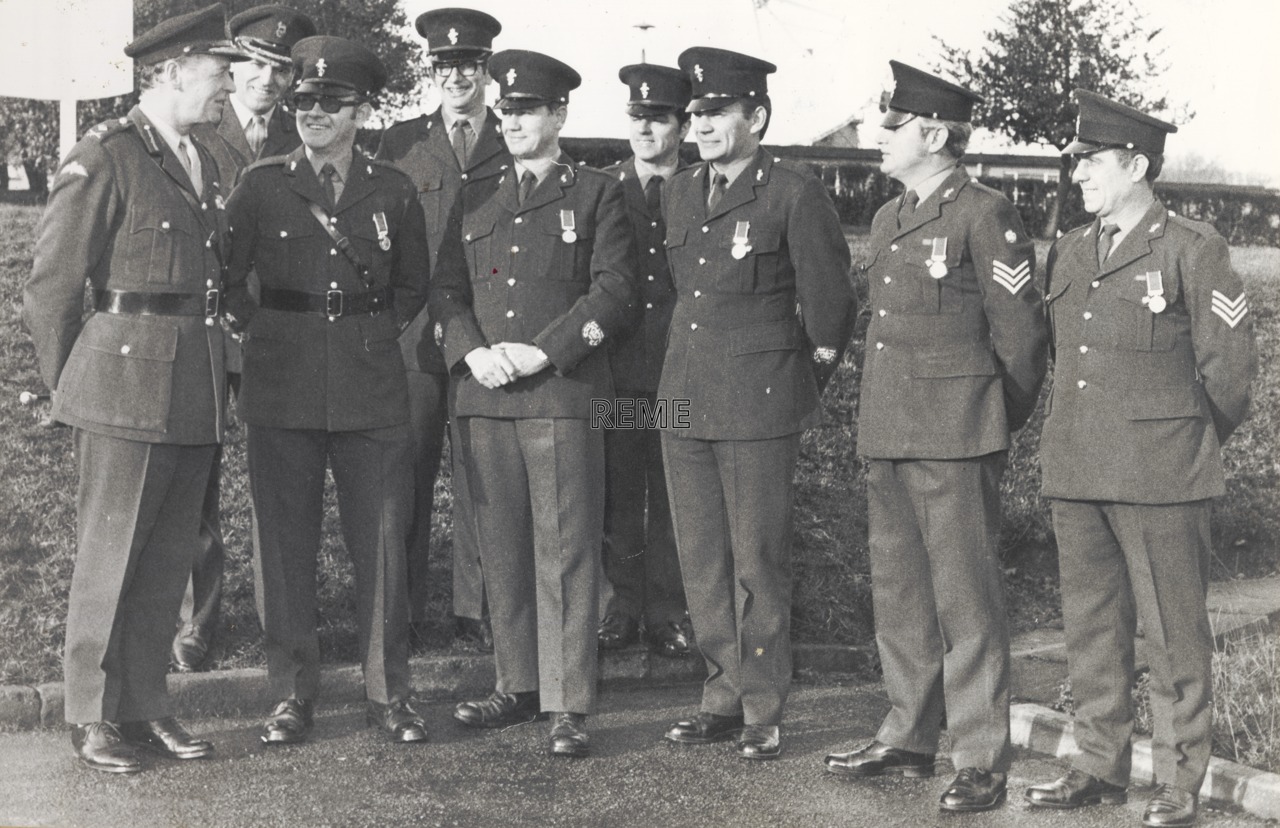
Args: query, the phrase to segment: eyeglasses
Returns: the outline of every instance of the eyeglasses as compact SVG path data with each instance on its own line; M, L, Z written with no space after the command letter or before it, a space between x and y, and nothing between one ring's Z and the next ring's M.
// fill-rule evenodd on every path
M439 62L433 63L431 68L434 75L444 78L456 71L462 78L471 78L478 74L485 65L483 61L456 61L454 62Z
M345 106L356 106L360 105L360 100L351 98L343 98L305 93L293 95L292 103L297 110L303 112L309 112L318 104L323 112L330 114L335 114L341 111Z

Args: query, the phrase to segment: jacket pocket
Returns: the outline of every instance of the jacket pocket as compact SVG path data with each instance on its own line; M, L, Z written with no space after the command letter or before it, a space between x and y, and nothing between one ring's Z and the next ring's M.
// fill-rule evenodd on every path
M145 266L145 282L153 284L172 284L176 277L186 276L175 264L200 261L204 250L192 250L203 245L197 244L191 230L183 221L173 220L155 212L139 210L130 215L129 245L132 252L131 261Z
M560 281L590 281L590 263L593 252L595 232L594 224L574 211L572 232L563 226L560 211L552 211L540 230L545 237L540 247L553 251L550 260L551 265L545 272L548 279Z
M914 377L928 379L995 375L997 371L993 354L987 350L959 350L917 354L912 363L912 373Z
M778 286L784 279L782 261L780 256L781 234L777 229L765 229L758 231L753 229L749 232L746 250L734 242L732 235L728 235L725 230L718 230L729 237L720 239L718 247L734 260L736 265L731 272L736 272L736 279L725 285L724 289L743 293L768 292ZM733 255L734 248L744 252L740 258ZM785 270L789 273L789 262Z
M774 351L794 351L800 347L801 339L800 330L794 320L787 319L734 329L730 331L729 340L730 353L735 356Z
M463 228L463 242L467 260L471 271L471 278L474 283L486 283L491 275L488 263L492 261L492 247L494 243L495 222L491 220L465 222Z
M1194 386L1183 387L1148 389L1131 391L1126 396L1125 410L1127 418L1132 421L1144 421L1189 418L1203 418L1207 415L1200 390Z
M86 324L72 351L59 382L60 407L69 415L104 425L155 432L165 432L170 409L173 376L179 333L177 328L167 324L139 324L134 320L107 314L95 314Z

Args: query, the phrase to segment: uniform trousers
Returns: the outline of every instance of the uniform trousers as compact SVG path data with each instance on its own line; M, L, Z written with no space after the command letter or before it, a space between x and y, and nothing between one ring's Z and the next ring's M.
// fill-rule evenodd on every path
M221 529L220 512L220 484L223 449L220 444L216 448L203 500L200 528L188 586L181 606L180 621L210 635L218 620L224 575L226 551Z
M1205 603L1210 559L1210 502L1206 500L1176 504L1152 505L1054 499L1051 504L1058 549L1068 666L1076 708L1076 741L1080 751L1072 766L1117 785L1128 785L1131 765L1132 703L1137 619L1143 622L1150 673L1150 699L1153 721L1152 755L1156 781L1198 792L1206 774L1211 748L1211 664L1213 640Z
M64 647L65 719L70 723L153 720L174 714L166 684L170 646L199 531L202 504L216 446L141 443L76 429L73 436L79 468L77 504L77 553L71 584Z
M447 375L407 370L409 409L409 433L412 451L413 501L407 534L408 596L411 622L420 623L426 620L429 600L429 559L435 483L440 464L447 418Z
M729 716L743 715L746 725L780 725L792 673L790 630L792 575L790 550L795 468L799 452L800 433L762 440L709 440L685 438L663 431L662 446L675 535L694 636L708 669L701 704L703 712Z
M662 457L661 431L649 428L616 428L605 432L605 451L607 472L603 561L607 592L606 611L643 621L650 628L682 619L685 613L685 599L669 504ZM619 392L618 396L647 400L650 411L654 410L655 393L638 392Z
M336 432L248 425L247 457L255 518L254 560L270 687L275 697L314 700L319 696L320 661L317 622L316 576L321 537L326 464L332 468L344 544L354 566L359 646L367 697L383 704L406 697L409 691L408 658L408 619L405 552L405 536L412 493L409 439L405 425L359 431Z
M463 417L464 448L492 626L498 691L508 693L539 691L542 711L591 714L596 700L600 538L603 530L603 436L584 419L554 418L509 419Z
M1007 772L1011 762L1009 719L1009 638L1002 574L997 552L1000 517L999 482L1007 459L1004 451L979 457L953 460L870 460L867 475L869 540L876 637L890 709L876 738L891 747L927 754L936 754L944 714L951 739L953 766Z
M452 576L452 601L453 613L456 617L481 620L485 613L485 588L475 516L472 506L463 446L469 441L466 432L468 418L456 417L456 382L449 381L449 437L451 448L452 494L452 545L453 553Z

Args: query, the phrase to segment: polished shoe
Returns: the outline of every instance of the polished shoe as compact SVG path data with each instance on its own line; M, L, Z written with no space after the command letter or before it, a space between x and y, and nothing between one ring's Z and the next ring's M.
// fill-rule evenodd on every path
M455 706L454 719L470 727L490 729L522 724L546 718L547 714L540 711L540 694L535 691L511 694L495 691L485 700L464 702Z
M81 763L94 770L116 773L133 773L141 771L143 767L135 747L125 740L114 723L108 722L97 722L72 726L71 739L74 751Z
M899 774L908 778L924 778L934 776L935 755L913 752L894 748L874 740L870 745L859 750L847 753L829 754L824 760L828 771L835 774L862 777L870 777L888 774Z
M171 648L171 663L178 672L194 672L199 670L203 665L208 654L211 635L197 626L190 624L184 624L174 637Z
M1124 786L1114 785L1082 771L1073 768L1066 775L1051 783L1030 786L1024 790L1024 798L1031 806L1064 810L1093 805L1121 805L1127 803L1127 792Z
M940 806L943 810L955 812L973 812L990 810L1001 804L1006 797L1006 774L978 768L962 768L952 783L939 799Z
M682 622L668 621L646 629L645 637L653 652L658 655L670 658L677 658L690 654L692 647L692 633L691 626L687 619Z
M730 740L738 736L744 728L743 716L727 716L700 711L693 719L679 721L672 725L664 735L665 740L678 743L698 745Z
M288 697L277 704L264 724L260 738L265 745L293 744L303 742L313 726L313 701Z
M493 651L493 637L490 622L486 619L477 619L459 616L455 620L455 642L461 645L477 649L482 652L489 653Z
M586 757L589 752L589 746L585 714L571 713L555 713L554 723L550 733L549 755L576 758Z
M185 760L206 758L213 755L215 746L209 741L192 737L173 716L157 720L121 723L118 728L121 736L133 746L146 749L172 759Z
M1143 812L1142 821L1147 828L1181 828L1194 825L1197 817L1197 796L1193 793L1168 783L1159 785Z
M388 704L384 704L371 700L367 702L366 721L368 725L380 728L394 743L411 743L428 741L425 720L404 700L395 700Z
M598 632L599 647L608 650L622 649L635 643L639 640L639 624L635 618L619 613L609 613L604 618L600 625Z
M781 754L780 731L779 726L754 725L745 725L737 742L737 753L741 758L753 760L772 760L778 758Z

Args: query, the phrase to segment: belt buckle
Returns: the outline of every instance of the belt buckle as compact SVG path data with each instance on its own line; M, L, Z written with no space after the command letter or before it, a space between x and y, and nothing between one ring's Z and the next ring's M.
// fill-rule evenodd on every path
M331 319L343 316L343 291L339 289L332 289L327 291L325 295L326 303L326 313Z
M370 295L369 308L370 306L369 314L374 317L378 316L382 311L385 300L385 296L381 292L377 292Z
M204 316L207 318L217 318L220 314L220 289L213 288L206 291Z

